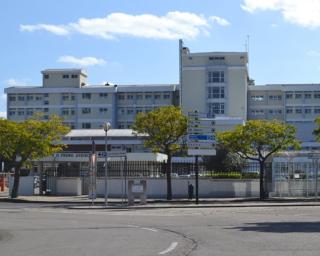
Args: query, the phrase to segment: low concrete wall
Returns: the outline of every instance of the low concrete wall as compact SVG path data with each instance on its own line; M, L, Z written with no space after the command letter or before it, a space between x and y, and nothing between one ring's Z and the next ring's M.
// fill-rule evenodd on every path
M214 197L218 198L225 197L259 197L259 180L249 180L227 179L216 180L210 179L199 179L199 196L203 198L210 198ZM147 179L147 196L150 198L166 198L166 179ZM195 183L194 179L185 179L180 178L176 179L172 179L172 190L174 198L188 198L188 184L193 184L194 188L194 195L195 193ZM108 192L110 197L120 197L125 188L124 187L124 181L120 179L108 179ZM104 195L104 179L97 179L97 194L101 196Z
M56 179L56 195L67 195L74 196L81 195L82 193L82 185L81 178L71 177L60 177Z
M34 177L32 176L21 176L20 179L18 193L19 196L30 196L34 194ZM9 187L10 195L12 190L14 179L12 176L9 176Z

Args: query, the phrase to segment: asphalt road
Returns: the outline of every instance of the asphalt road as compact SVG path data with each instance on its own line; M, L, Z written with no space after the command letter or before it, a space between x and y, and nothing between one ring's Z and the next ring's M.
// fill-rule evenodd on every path
M290 255L316 256L320 255L320 207L316 206L294 207L269 207L225 208L177 209L96 210L78 210L56 207L52 205L0 203L0 255L20 256L24 255L41 256L57 256L108 255L112 256L133 255L141 256L162 255L205 255L216 256L235 255L243 256Z

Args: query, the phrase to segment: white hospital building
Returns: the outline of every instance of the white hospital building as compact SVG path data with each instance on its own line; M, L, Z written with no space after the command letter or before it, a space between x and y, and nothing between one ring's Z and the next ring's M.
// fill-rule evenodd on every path
M251 119L264 119L268 120L277 119L293 125L297 127L297 136L303 142L302 146L307 149L320 148L320 144L315 142L312 132L315 127L314 118L320 115L320 84L288 84L254 85L248 73L248 52L207 52L193 53L180 42L179 49L180 64L179 69L179 84L112 85L114 84L96 85L87 84L87 73L81 69L47 69L42 71L43 82L41 86L17 86L6 88L7 99L7 118L11 120L20 121L27 119L37 112L43 112L45 120L52 114L56 114L64 118L64 122L73 129L101 129L103 124L107 121L111 123L113 129L125 129L130 128L137 113L150 111L158 107L169 105L180 106L185 114L191 110L197 110L206 114L210 117L215 115L224 129L244 122Z

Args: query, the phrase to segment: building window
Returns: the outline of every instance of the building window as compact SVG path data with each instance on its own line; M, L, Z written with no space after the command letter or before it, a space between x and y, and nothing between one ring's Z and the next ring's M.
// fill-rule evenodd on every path
M18 96L18 101L24 101L25 99L25 97L23 96Z
M129 115L134 113L133 109L127 109L127 114Z
M305 99L311 99L311 96L313 96L309 93L305 93L304 96Z
M302 94L300 93L295 93L295 99L301 99L302 98Z
M209 99L224 98L224 87L208 87L208 97Z
M264 101L264 96L262 95L252 95L251 98L252 101Z
M281 95L269 95L269 100L281 100L282 99Z
M315 114L319 114L320 112L320 108L315 108L314 111Z
M108 93L99 93L99 97L102 98L107 98L108 97Z
M301 114L302 113L302 109L298 108L299 109L295 109L295 113L297 114Z
M137 108L136 111L137 114L143 112L143 109L139 108Z
M282 110L278 110L277 109L273 110L269 110L269 114L275 115L283 113L282 112Z
M108 108L99 108L99 112L102 113L107 113L108 112Z
M314 92L314 98L315 98L319 99L320 97L320 93L316 92L315 94Z
M18 114L19 116L23 116L24 114L24 110L18 110Z
M150 93L149 93L145 95L145 99L151 99L152 98L152 94Z
M161 98L161 95L159 94L155 94L154 97L155 100L157 100Z
M72 73L71 78L78 78L78 75L77 74L73 74Z
M27 115L32 116L33 114L33 110L31 109L27 109L26 112Z
M63 96L62 94L62 100L66 101L69 100L69 95L68 94L64 94Z
M119 123L118 126L119 129L124 129L125 127L126 126L122 123Z
M119 108L118 113L122 115L126 114L125 113L125 109L121 108Z
M118 97L119 100L124 100L125 98L124 94L119 94Z
M286 93L286 99L292 99L293 98L293 94L291 93Z
M33 95L27 95L27 101L32 100L33 100Z
M16 97L14 96L9 96L9 101L16 101Z
M67 109L62 109L62 116L70 115L69 114L69 110Z
M209 56L209 60L225 60L225 57L223 56Z
M170 99L170 94L167 93L163 95L163 99Z
M64 79L68 79L69 77L69 75L67 74L63 74L62 77Z
M50 110L48 108L44 108L44 112L48 112Z
M143 95L141 94L137 94L136 96L136 100L142 100L143 99Z
M304 114L311 114L311 109L310 108L306 108L304 112L306 113Z
M287 114L292 114L293 113L293 109L291 108L287 108L286 111Z
M40 96L36 96L35 99L37 101L41 101L42 99L42 97Z
M216 114L224 114L224 103L209 103L208 106L209 117L213 117Z
M49 101L44 101L44 105L49 105Z
M260 109L262 110L258 109L260 110L251 110L251 114L254 115L263 115L264 114L264 110Z
M71 95L71 100L74 101L75 100L75 96L73 95Z
M90 129L91 127L91 123L82 123L82 128L85 129Z
M49 74L44 74L44 78L46 79L49 79Z
M220 83L224 82L224 71L212 71L208 72L208 83Z
M12 116L16 114L16 111L11 109L9 109L9 116Z
M48 97L49 95L50 94L46 93L42 95L45 97Z
M91 93L83 93L82 95L82 99L87 99L87 100L91 99Z
M133 99L133 95L132 94L128 94L127 97L128 100L132 100Z
M90 114L91 113L91 109L89 108L82 108L82 114Z

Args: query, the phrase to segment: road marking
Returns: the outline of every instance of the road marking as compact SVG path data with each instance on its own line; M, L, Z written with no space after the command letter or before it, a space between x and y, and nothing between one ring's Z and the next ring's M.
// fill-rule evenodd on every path
M170 246L165 250L161 252L158 253L158 255L163 255L168 253L175 249L178 244L177 242L172 242Z
M150 231L154 232L158 232L158 230L151 228L141 228L141 229Z

